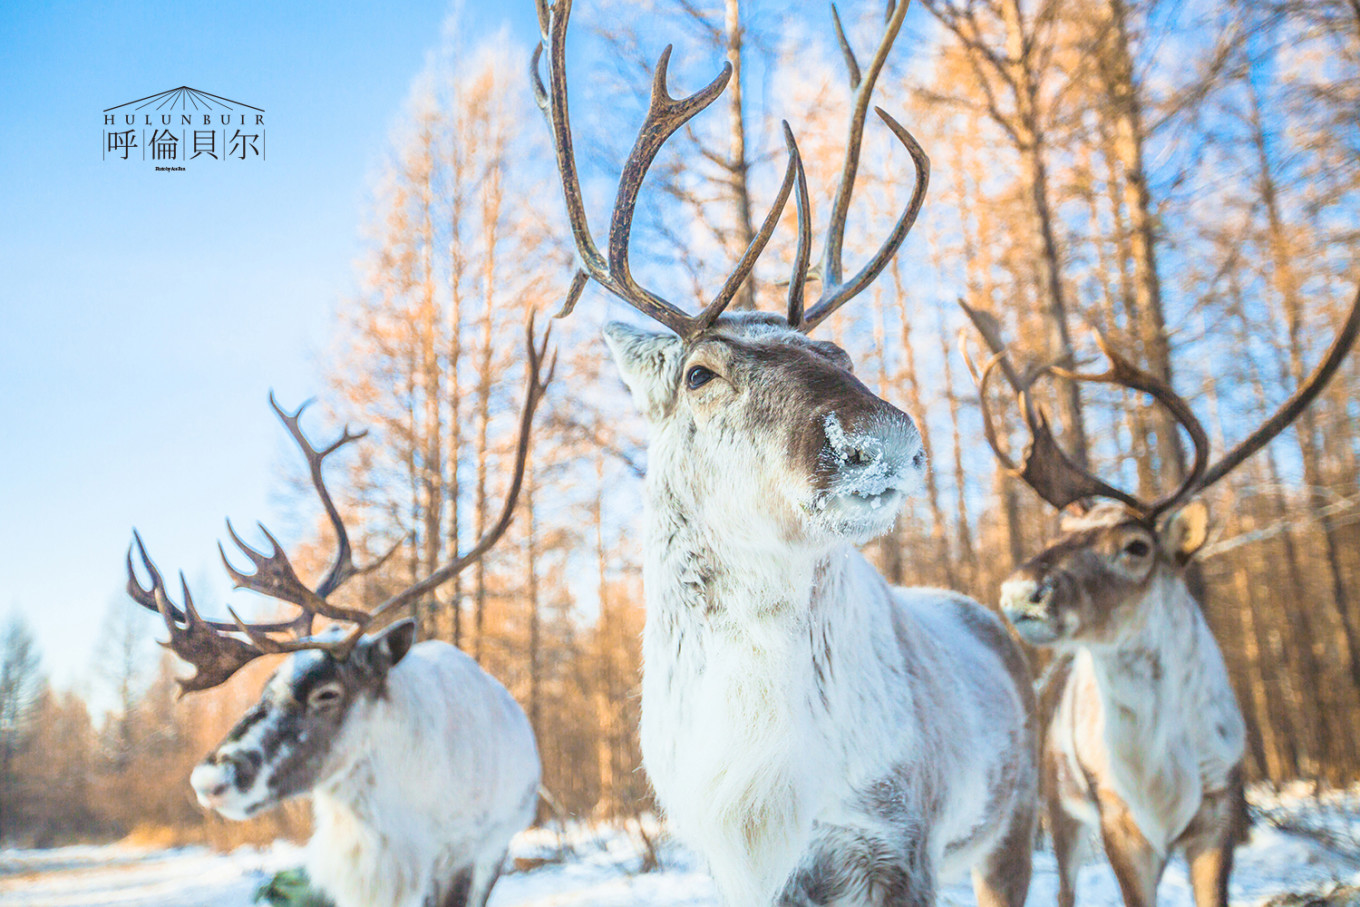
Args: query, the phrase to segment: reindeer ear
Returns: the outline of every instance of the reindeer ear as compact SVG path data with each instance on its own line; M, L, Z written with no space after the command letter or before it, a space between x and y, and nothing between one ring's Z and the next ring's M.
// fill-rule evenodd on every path
M1163 550L1173 554L1178 566L1187 563L1206 542L1208 529L1208 516L1207 507L1202 500L1196 499L1183 506L1165 521L1160 531L1160 542Z
M403 659L413 645L416 627L415 621L408 618L395 622L373 637L365 641L368 663L378 674L384 675L394 666Z
M665 416L673 405L679 381L680 358L684 345L678 336L668 333L650 333L620 322L611 322L605 327L604 336L625 383L631 391L635 404L644 417L651 421L656 421Z

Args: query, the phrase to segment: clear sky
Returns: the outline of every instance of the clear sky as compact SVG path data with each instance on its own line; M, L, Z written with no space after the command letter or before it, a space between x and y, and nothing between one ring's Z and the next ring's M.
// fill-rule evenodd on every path
M273 492L296 456L265 403L271 386L287 404L321 391L318 355L326 348L336 301L350 291L370 179L383 156L388 131L452 10L445 0L410 0L400 3L45 3L20 0L0 5L0 423L0 618L21 609L37 633L49 674L60 685L82 681L108 608L125 605L123 556L136 525L163 569L185 569L197 590L224 590L215 548L226 515L247 528L257 518L289 534L288 508ZM183 84L265 109L268 159L157 173L150 163L101 160L102 110ZM536 31L532 0L468 1L457 19L468 36L505 34L530 47Z

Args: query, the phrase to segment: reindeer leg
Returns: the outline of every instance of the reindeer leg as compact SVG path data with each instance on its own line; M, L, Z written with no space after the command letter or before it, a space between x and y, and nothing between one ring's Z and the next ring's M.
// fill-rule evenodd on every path
M1059 876L1058 907L1074 907L1079 869L1084 858L1094 819L1098 814L1098 807L1088 778L1078 776L1059 754L1061 745L1051 737L1045 744L1041 790ZM1076 812L1070 811L1065 803L1078 804Z
M502 854L493 860L484 861L477 864L473 869L470 890L467 903L469 907L485 907L492 889L498 881L506 855Z
M972 871L972 882L979 907L1024 907L1032 873L1032 857L1037 821L1037 811L1032 793L1014 808L1006 834Z
M1233 861L1235 845L1245 838L1245 801L1239 772L1227 790L1205 796L1200 809L1179 842L1185 849L1196 907L1228 907L1228 883Z
M1127 907L1156 907L1156 889L1166 865L1166 858L1151 845L1137 826L1122 799L1109 791L1101 791L1096 795L1099 805L1102 836L1107 856L1113 868Z
M472 903L469 899L471 890L474 871L473 867L465 867L456 873L437 894L437 907L471 907Z
M1058 907L1074 907L1078 872L1082 861L1084 845L1088 832L1086 825L1065 811L1054 798L1049 800L1047 812L1049 828L1056 860L1059 880Z
M1228 882L1233 860L1233 847L1231 842L1221 840L1212 842L1193 842L1187 845L1186 852L1196 907L1228 907Z

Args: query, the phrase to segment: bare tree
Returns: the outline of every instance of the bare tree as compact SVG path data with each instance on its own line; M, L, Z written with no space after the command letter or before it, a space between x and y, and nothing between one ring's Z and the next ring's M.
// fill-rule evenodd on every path
M22 615L16 614L9 618L0 634L0 841L9 833L7 817L14 815L25 790L15 771L16 760L31 742L34 733L37 709L46 686L41 670L41 660L31 632Z
M1052 355L1071 357L1073 349L1069 323L1071 309L1064 284L1058 222L1050 181L1049 168L1052 89L1044 83L1051 77L1057 25L1062 9L1061 0L1044 0L1031 10L1019 0L983 0L961 4L948 0L924 0L924 5L955 38L975 88L981 97L981 106L1019 156L1027 186L1029 209L1033 221L1034 263L1046 307ZM1075 387L1067 387L1059 398L1063 424L1071 439L1072 454L1083 464L1087 462L1087 443L1080 393Z

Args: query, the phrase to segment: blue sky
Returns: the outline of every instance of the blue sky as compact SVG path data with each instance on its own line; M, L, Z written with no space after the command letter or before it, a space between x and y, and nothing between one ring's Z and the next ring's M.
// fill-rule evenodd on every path
M288 404L322 391L318 359L329 339L335 303L349 291L371 176L383 158L389 128L452 11L446 0L386 4L174 3L20 3L0 4L0 96L5 122L0 151L0 618L21 609L38 635L46 667L58 685L82 681L107 610L130 605L122 593L124 552L136 524L163 568L185 568L196 589L223 590L215 549L226 515L243 527L258 519L287 533L289 508L277 495L280 472L294 469L294 454L266 405L270 387ZM147 163L100 160L102 110L184 84L266 109L268 159L164 174ZM458 19L468 37L504 34L529 47L536 31L532 0L466 4Z

